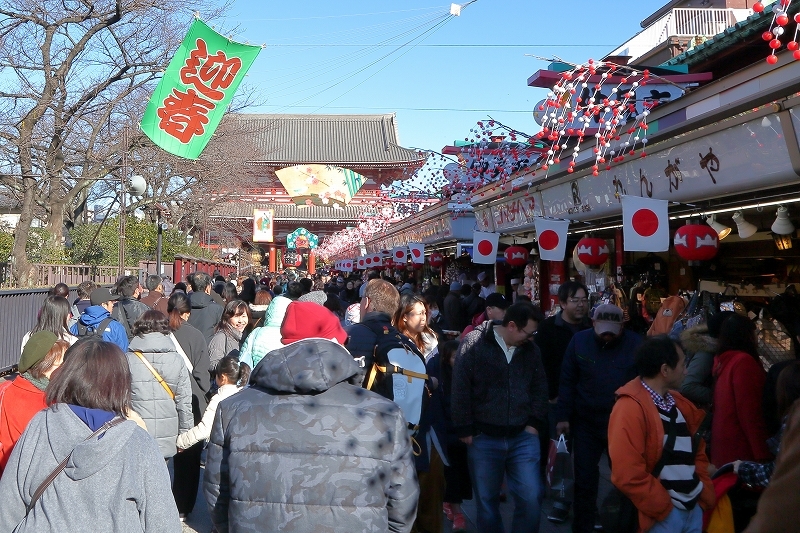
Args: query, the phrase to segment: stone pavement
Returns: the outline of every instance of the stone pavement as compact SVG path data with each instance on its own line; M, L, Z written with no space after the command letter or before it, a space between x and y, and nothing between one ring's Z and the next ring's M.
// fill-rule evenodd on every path
M183 528L183 533L211 533L211 527L210 517L202 492L202 481L194 511L190 515ZM558 525L548 522L546 516L553 504L552 500L546 499L543 505L540 533L567 533L571 531L571 521ZM610 471L606 455L604 455L600 465L600 483L598 503L602 500L611 488ZM473 501L466 501L462 506L467 519L470 533L479 533L475 526L476 510ZM506 532L510 531L513 509L513 504L509 501L500 505ZM452 523L445 519L443 514L444 533L452 533Z

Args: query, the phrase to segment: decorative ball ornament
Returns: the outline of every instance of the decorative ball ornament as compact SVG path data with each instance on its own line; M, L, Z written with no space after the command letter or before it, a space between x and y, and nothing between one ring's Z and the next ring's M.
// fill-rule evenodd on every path
M673 240L676 253L682 258L688 261L703 261L712 259L717 255L719 247L719 237L716 230L705 224L688 224L679 228L676 232Z
M444 259L442 254L438 252L433 252L429 257L429 263L432 268L441 268Z
M604 264L608 259L610 251L608 244L604 239L593 237L583 237L577 244L576 248L578 257L581 262L589 267L596 267Z
M527 264L529 253L527 249L521 246L514 245L507 248L504 253L507 264L513 267L519 267Z
M781 0L772 4L770 11L773 15L769 30L762 33L762 39L768 42L772 52L766 59L769 64L775 64L779 61L775 52L784 45L780 38L786 34L786 28L793 19L795 23L794 33L793 37L786 46L791 51L798 51L797 40L800 29L800 18L797 13L790 19L788 13L792 0ZM755 13L762 13L766 10L762 2L756 2L752 8ZM793 54L794 59L800 59L800 54Z

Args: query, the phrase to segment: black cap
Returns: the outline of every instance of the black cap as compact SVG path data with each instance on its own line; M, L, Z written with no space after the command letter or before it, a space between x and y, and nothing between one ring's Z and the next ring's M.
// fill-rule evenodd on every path
M90 299L91 305L100 305L109 301L119 300L119 294L112 294L109 289L105 288L98 288L90 293Z
M498 293L491 293L486 297L485 302L487 307L496 307L502 309L507 309L510 304L508 300L502 294Z

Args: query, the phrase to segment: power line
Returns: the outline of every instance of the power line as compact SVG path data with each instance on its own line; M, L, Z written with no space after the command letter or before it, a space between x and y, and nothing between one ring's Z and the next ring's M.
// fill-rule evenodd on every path
M603 47L616 46L613 44L568 44L560 43L538 44L491 44L487 43L483 44L453 43L449 44L441 43L439 44L423 44L417 45L418 47L447 48L532 48L549 47L572 48ZM329 44L321 43L289 43L277 44L268 44L266 48L287 47L307 47L316 48L321 47L325 48L336 47L362 47L366 46L377 47L388 47L394 45L388 44L380 44L348 43Z
M340 18L355 17L377 15L399 13L419 11L445 10L450 6L444 5L446 6L438 6L390 11L366 13L343 14L333 15L327 15L308 17L280 18L249 18L243 19L227 18L224 20L233 21L249 22L270 21L284 21L307 20L312 20L336 18Z
M486 113L492 112L499 113L523 113L528 114L532 113L533 109L523 110L491 109L472 109L450 108L426 108L404 107L376 107L354 106L325 106L326 108L331 109L351 110L355 109L368 110L391 111L415 111L438 112L464 112L477 113L475 112ZM310 105L288 105L267 104L258 107L289 108L317 108L320 106Z

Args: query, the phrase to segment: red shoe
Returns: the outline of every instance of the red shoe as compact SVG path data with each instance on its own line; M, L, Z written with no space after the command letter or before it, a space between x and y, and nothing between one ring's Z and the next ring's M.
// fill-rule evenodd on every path
M452 532L463 532L467 531L466 521L463 513L459 513L454 515Z
M454 516L451 507L450 503L443 503L443 511L446 516L447 520L451 521L451 523L454 519Z

